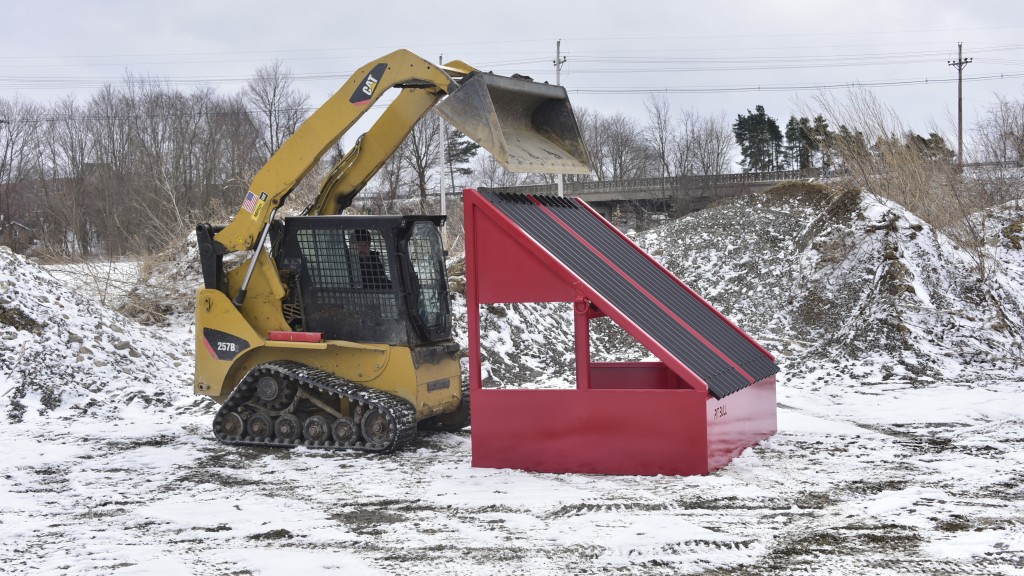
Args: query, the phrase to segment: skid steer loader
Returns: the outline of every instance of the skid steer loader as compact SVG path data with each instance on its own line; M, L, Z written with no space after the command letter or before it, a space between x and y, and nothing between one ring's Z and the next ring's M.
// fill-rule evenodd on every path
M452 340L450 302L438 216L340 216L342 212L398 147L423 115L435 108L454 126L489 151L507 169L518 172L587 173L589 160L564 88L479 71L458 60L439 67L403 49L363 66L339 91L309 117L256 174L235 218L226 226L199 224L197 231L204 285L197 291L194 390L221 403L212 423L215 436L226 443L345 449L386 452L404 445L421 426L455 431L469 424L469 390L460 373L459 346ZM281 205L301 179L389 88L399 89L397 96L323 180L317 199L298 217L277 218ZM242 265L229 271L224 266L225 254L247 251L252 253Z

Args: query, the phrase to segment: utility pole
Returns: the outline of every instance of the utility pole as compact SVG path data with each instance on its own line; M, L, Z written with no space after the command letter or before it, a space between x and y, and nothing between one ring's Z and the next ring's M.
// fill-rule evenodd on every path
M561 40L559 39L556 43L556 59L554 60L554 64L556 68L556 85L560 85L560 75L562 66L567 60L567 58L561 55L560 46Z
M556 43L556 59L553 61L556 69L556 85L560 86L560 77L562 65L566 62L567 58L562 56L560 49L561 40L559 39ZM559 197L563 197L564 193L563 174L557 174L557 192Z
M439 126L440 152L439 191L440 195L440 214L446 216L445 174L446 149L445 122L441 115L437 114ZM443 66L443 54L439 56L439 64Z
M962 85L962 73L967 64L972 63L972 58L963 59L962 54L962 43L958 43L958 59L955 61L948 61L948 65L953 66L958 69L958 151L957 160L959 169L962 170L963 166L963 129L962 108L963 104Z

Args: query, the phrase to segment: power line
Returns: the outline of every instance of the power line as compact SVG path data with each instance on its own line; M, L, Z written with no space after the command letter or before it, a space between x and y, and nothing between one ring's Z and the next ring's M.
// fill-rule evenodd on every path
M724 35L720 34L619 37L573 37L566 40L582 43L589 42L654 42L680 40L745 39L812 38L900 36L905 37L910 34L1012 30L1024 29L1024 25L1008 26L929 29L895 30L872 32L837 32L758 34L740 34ZM320 53L339 53L338 57L358 52L351 49L332 47L311 47L305 48L216 51L150 52L109 53L105 54L65 54L18 56L9 53L0 55L0 61L13 59L36 60L48 59L131 58L250 55L265 54L273 58L281 54ZM459 42L447 41L435 44L418 44L414 48L424 51L439 47L447 50L454 46L489 46L519 44L547 43L549 39L545 37L531 38L520 37L513 40L495 40ZM359 54L368 51L391 51L394 45L381 46L362 46ZM902 42L897 45L911 45L915 43ZM506 49L494 53L508 54ZM814 47L818 49L830 47L826 45ZM869 46L878 46L878 42L872 42ZM761 47L761 51L772 47Z
M635 56L625 55L621 51L611 54L596 52L574 52L572 74L576 76L606 74L657 74L788 70L875 66L909 65L929 63L946 50L914 50L871 52L854 51L832 54L820 54L820 47L814 47L815 53L807 54L808 47L801 47L799 54L765 55L765 49L759 49L755 55L718 56L693 56L693 51L687 51L686 56L663 55L657 56L646 50ZM75 67L125 65L104 63L49 64L5 64L1 62L18 62L20 57L0 56L0 89L29 90L90 89L124 78L102 75L68 75L26 76L2 74L2 70L29 67L35 70L45 67ZM235 84L248 82L252 75L193 75L189 76L164 76L161 81L170 84ZM528 53L518 58L503 58L476 64L481 69L504 68L550 62L549 57L531 57ZM347 78L353 72L340 69L326 72L302 72L291 75L296 82ZM1024 44L1003 44L974 49L991 55L1024 51ZM987 63L1005 66L1024 66L1024 59L1016 60L1004 57L1000 59L985 58ZM191 61L184 62L147 63L162 65L197 65L234 61ZM261 54L265 51L235 52L181 53L175 55ZM521 74L545 74L539 69L518 69ZM338 57L316 56L307 60L330 60ZM128 65L127 75L132 75L131 67L147 64ZM560 64L556 69L556 77L561 71ZM300 49L289 53L306 53ZM601 67L601 63L617 65Z
M584 94L620 94L657 92L674 93L687 93L765 91L824 89L844 88L851 85L877 87L954 82L954 78L914 78L903 79L868 81L839 81L828 83L799 83L764 85L760 84L735 86L725 85L674 87L636 87L622 88L599 86L592 87L580 86L570 89L574 92ZM27 89L49 89L98 88L111 83L123 81L125 77L56 77L27 79L0 76L0 88ZM203 86L219 84L243 84L251 80L251 76L240 76L200 77L152 77L153 82L164 85L192 85ZM292 74L294 81L339 79L348 78L344 72ZM977 81L1021 78L1024 73L1012 72L975 76L964 81ZM664 73L666 70L647 70L653 73ZM542 73L542 71L528 70L524 72Z
M769 92L846 89L856 87L884 87L950 83L958 81L953 78L942 78L936 79L925 78L921 79L869 81L856 81L825 83L793 84L691 87L643 87L621 88L589 88L585 87L568 89L571 93L600 95L625 94L680 93L718 93L741 92ZM977 81L1011 79L1024 77L1023 73L976 76L964 80L968 82Z
M856 88L890 87L935 84L945 84L961 81L953 78L921 78L919 79L867 81L851 81L828 83L755 85L667 87L637 87L623 88L601 87L579 87L566 89L569 93L593 95L664 94L736 93L751 92L826 91ZM964 82L975 82L1024 78L1024 72L983 75L963 79ZM28 122L46 122L59 120L48 118L36 120L22 120ZM297 110L311 112L316 106L309 106ZM209 112L213 114L231 114L235 112ZM108 119L114 116L94 117ZM148 116L128 115L136 118ZM95 118L91 116L84 118Z

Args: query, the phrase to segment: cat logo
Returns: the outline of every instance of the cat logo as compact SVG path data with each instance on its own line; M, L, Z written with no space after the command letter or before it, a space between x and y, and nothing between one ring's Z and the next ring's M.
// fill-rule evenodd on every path
M364 77L350 99L350 102L357 105L363 105L367 103L372 99L381 80L388 67L387 63L379 63Z
M372 97L373 92L379 80L371 75L368 75L366 82L362 89L365 94L369 97Z

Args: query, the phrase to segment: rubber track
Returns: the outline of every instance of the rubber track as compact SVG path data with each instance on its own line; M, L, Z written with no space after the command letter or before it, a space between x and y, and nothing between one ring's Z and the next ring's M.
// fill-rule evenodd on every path
M411 440L417 432L415 408L408 402L394 395L347 381L333 374L292 361L276 361L259 365L246 375L215 415L213 425L214 433L218 440L229 444L282 447L301 446L318 449L340 449L384 453L396 450ZM248 436L231 437L224 434L222 423L225 415L241 408L255 395L255 387L260 378L267 374L273 374L310 391L323 393L333 397L346 398L381 411L386 417L390 425L396 427L398 431L391 443L383 446L366 444L360 441L350 445L340 445L332 440L318 443L303 439L288 441L277 439L259 439Z

